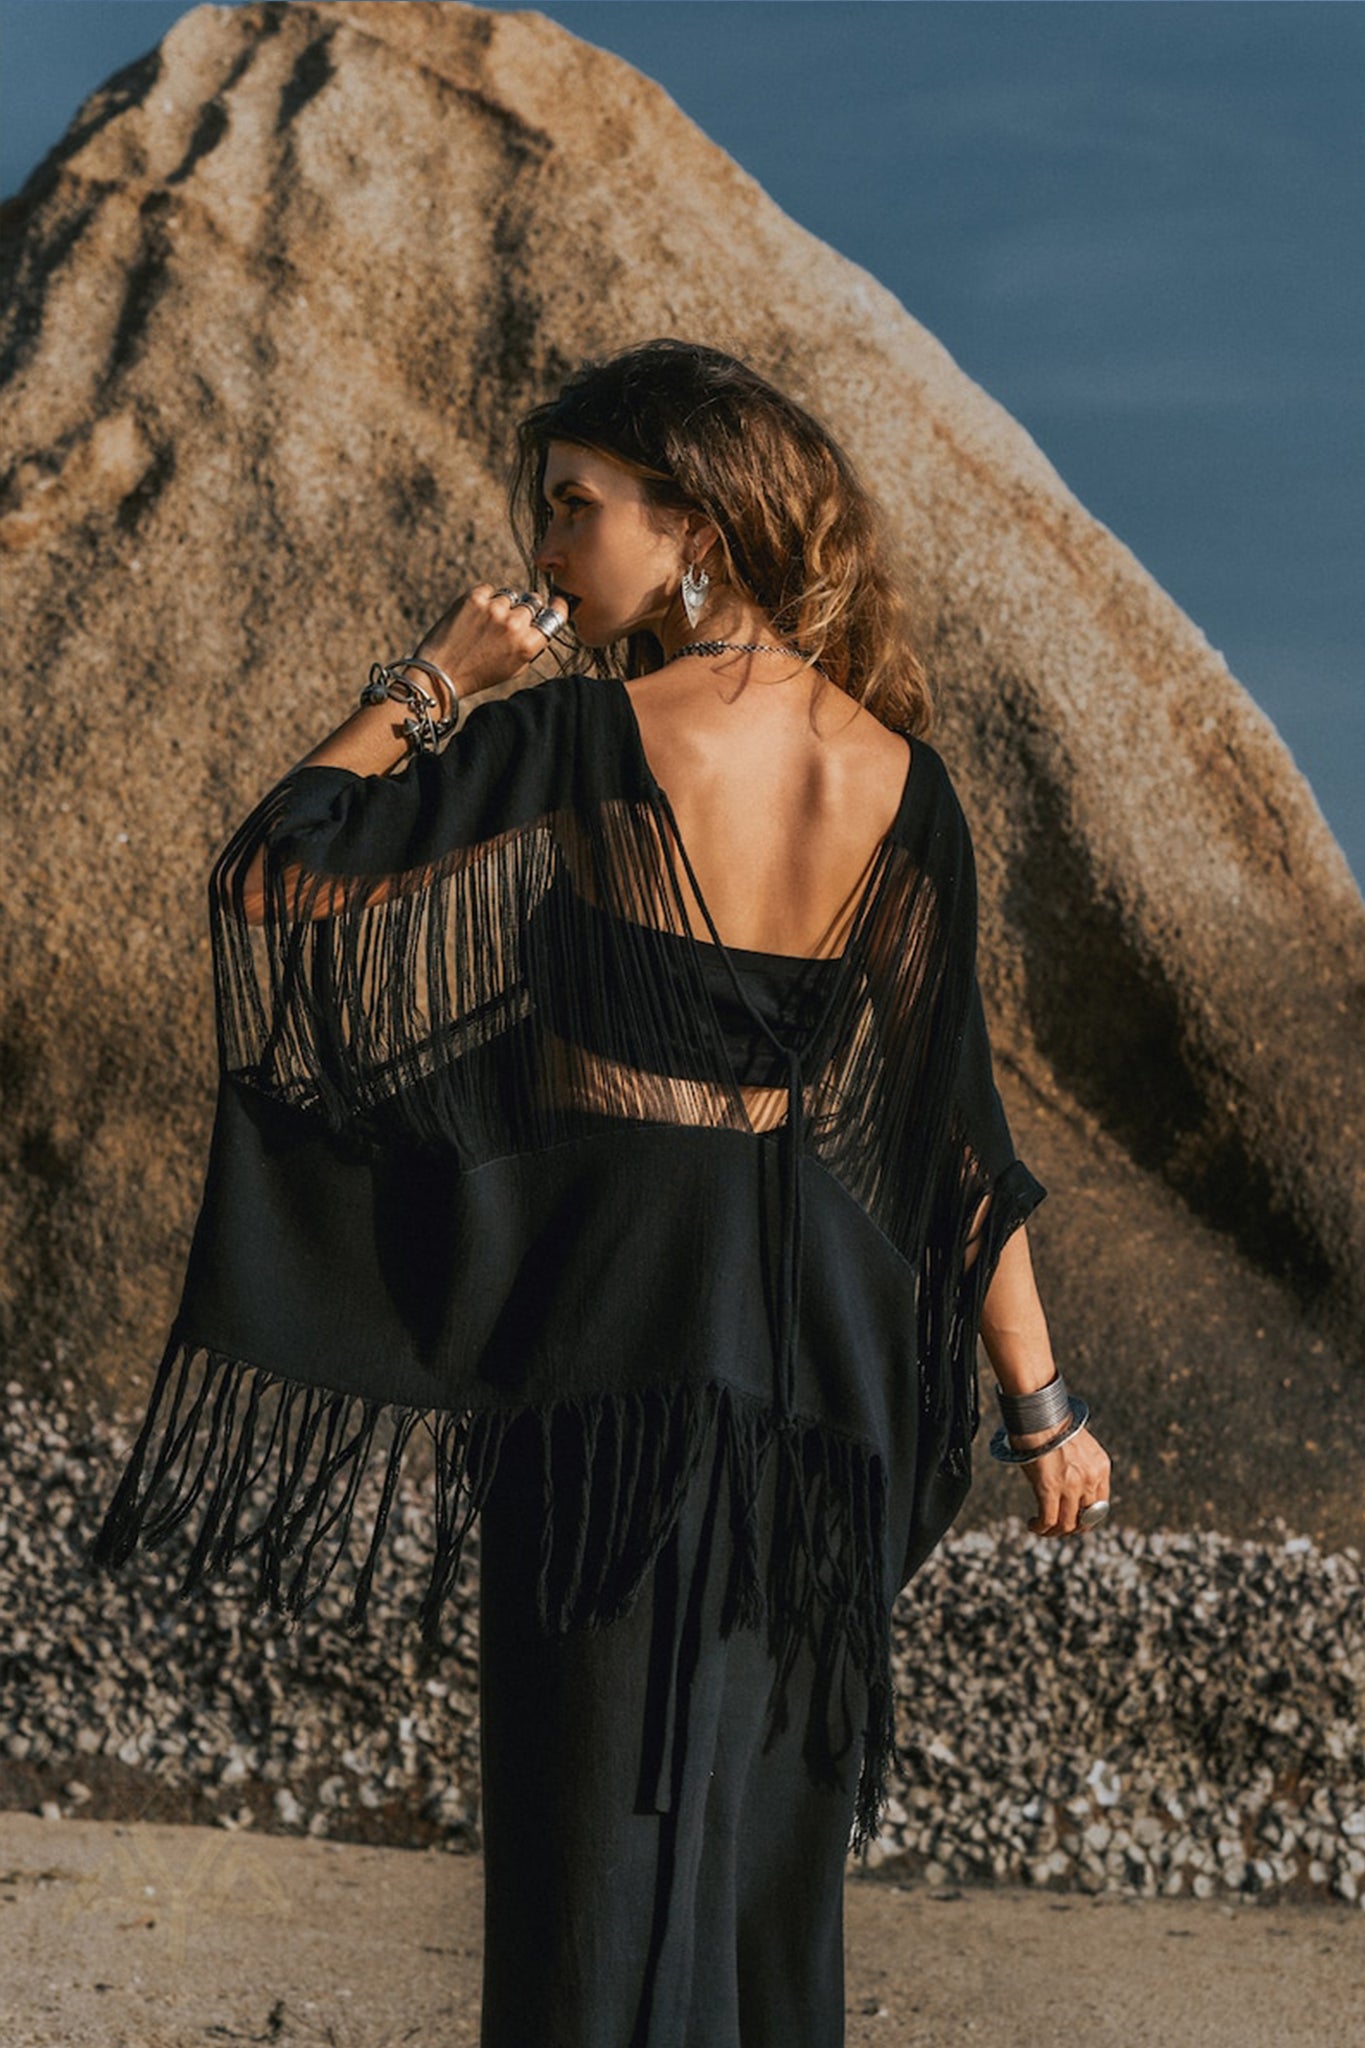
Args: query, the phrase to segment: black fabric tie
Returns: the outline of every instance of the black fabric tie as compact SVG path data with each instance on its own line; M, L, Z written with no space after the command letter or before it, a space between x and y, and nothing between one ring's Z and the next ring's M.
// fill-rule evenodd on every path
M778 1333L778 1373L776 1397L780 1423L790 1427L795 1406L803 1241L802 1158L804 1147L804 1080L799 1052L790 1048L787 1053L788 1081L788 1110L783 1139L780 1266L782 1277Z
M666 793L660 787L658 795L718 958L723 962L736 999L786 1068L787 1117L779 1133L780 1194L774 1244L769 1238L771 1269L777 1273L777 1303L773 1331L774 1361L774 1405L779 1427L785 1431L794 1427L797 1392L804 1226L802 1164L805 1141L805 1082L801 1050L780 1038L751 996L716 927L702 893ZM839 989L834 979L811 1025L810 1044L817 1043Z

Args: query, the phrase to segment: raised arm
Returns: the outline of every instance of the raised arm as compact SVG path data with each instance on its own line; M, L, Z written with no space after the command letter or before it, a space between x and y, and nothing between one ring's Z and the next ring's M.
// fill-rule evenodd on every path
M479 584L457 599L415 650L445 673L460 699L514 680L547 648L546 634L532 624L532 612L487 584ZM304 768L333 767L361 776L389 776L410 758L410 747L403 728L404 709L389 701L360 706L289 771L291 775ZM240 905L248 923L259 924L265 921L264 866L266 851L264 843L255 852L240 876ZM297 907L312 919L328 915L333 908L334 892L313 886L297 899ZM378 884L372 900L383 901L389 885ZM455 715L455 703L441 704L441 715ZM431 679L431 694L444 695L441 684ZM428 679L419 671L412 678L425 684Z

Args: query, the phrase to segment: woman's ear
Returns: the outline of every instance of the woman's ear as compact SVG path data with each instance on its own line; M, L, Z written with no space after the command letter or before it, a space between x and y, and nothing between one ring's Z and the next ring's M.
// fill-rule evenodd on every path
M686 528L684 547L688 563L699 567L705 564L713 579L722 565L722 557L714 554L720 535L717 526L698 514L688 513L686 517Z

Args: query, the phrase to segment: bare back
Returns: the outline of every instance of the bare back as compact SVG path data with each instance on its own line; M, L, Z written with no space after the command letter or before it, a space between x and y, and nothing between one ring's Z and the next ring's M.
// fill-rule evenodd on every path
M806 670L780 681L743 681L743 659L722 673L706 659L684 659L662 674L628 682L647 761L669 799L707 907L725 945L751 951L809 956L840 954L875 854L899 812L911 759L908 743L830 683ZM700 905L689 899L688 916L697 938L710 937Z

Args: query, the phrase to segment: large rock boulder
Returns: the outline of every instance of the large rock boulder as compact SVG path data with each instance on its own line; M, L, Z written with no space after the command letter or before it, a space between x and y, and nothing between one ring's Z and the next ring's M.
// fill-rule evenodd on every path
M1334 1539L1357 1532L1365 1457L1358 1334L1364 1321L1365 907L1285 747L1196 628L1066 489L1041 452L882 288L792 223L645 78L540 18L441 5L289 5L199 9L95 96L3 216L0 556L7 618L3 1193L5 1344L21 1373L54 1350L95 1389L140 1392L177 1290L207 1129L212 1065L203 886L211 854L262 789L344 713L373 654L398 649L475 574L513 574L501 483L511 421L582 355L665 332L743 351L828 417L891 511L903 542L941 707L934 737L955 772L977 834L983 901L983 975L1019 1148L1053 1190L1031 1230L1060 1353L1100 1406L1132 1517L1253 1528L1275 1515Z

